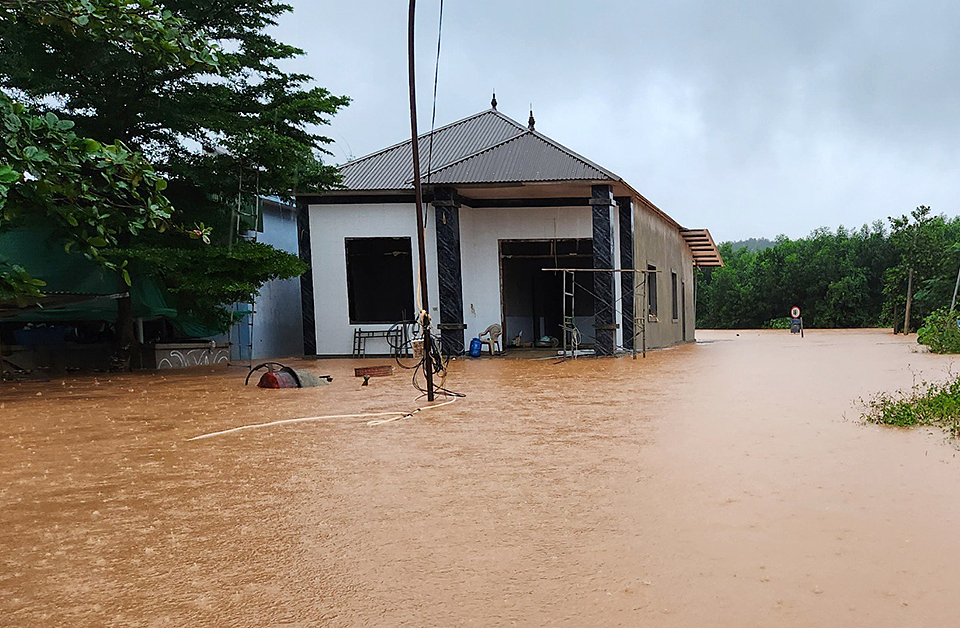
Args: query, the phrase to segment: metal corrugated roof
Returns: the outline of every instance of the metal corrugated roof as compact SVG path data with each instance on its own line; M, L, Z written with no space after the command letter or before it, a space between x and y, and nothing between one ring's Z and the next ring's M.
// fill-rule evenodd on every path
M615 174L543 135L513 120L494 109L489 109L439 128L418 138L422 175L425 182L448 185L463 184L579 181L614 181L620 184L648 210L657 214L680 231L699 266L723 266L723 261L709 232L704 229L685 229ZM343 189L352 192L413 190L413 170L411 141L407 140L340 166Z
M440 184L502 182L593 180L619 179L611 173L537 133L528 130L522 134L442 167L434 169L430 176L430 182ZM406 182L412 185L412 177Z
M437 129L433 132L432 167L433 171L470 155L499 144L506 140L528 132L527 128L494 110L490 109ZM395 190L412 188L412 174L413 170L411 142L408 140L340 166L344 186L351 190ZM430 160L430 133L419 137L421 169L426 172Z

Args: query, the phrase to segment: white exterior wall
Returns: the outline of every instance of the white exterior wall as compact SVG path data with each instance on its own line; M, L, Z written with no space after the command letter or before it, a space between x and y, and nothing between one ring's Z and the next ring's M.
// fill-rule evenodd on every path
M460 208L461 251L463 278L464 322L467 326L465 337L467 343L490 325L502 322L499 240L592 238L592 212L590 207L560 208L545 208L475 209L464 206Z
M614 340L616 349L623 347L623 313L621 305L622 291L621 278L619 274L614 274L612 279L614 286L614 322L617 326ZM613 268L621 269L621 260L620 253L621 249L620 236L620 229L619 210L617 206L611 207L611 223L613 246Z
M345 239L365 237L409 237L411 242L414 283L414 304L419 307L419 257L415 208L413 204L373 204L369 205L312 205L309 210L314 299L318 355L350 355L353 350L354 330L359 327L368 330L389 329L389 324L369 324L355 325L350 323L347 285ZM439 320L436 250L436 235L432 207L429 212L426 233L426 256L430 305L434 320ZM390 349L385 339L367 339L365 347L368 354L388 354Z
M347 292L345 239L361 237L409 237L411 242L414 283L414 303L418 303L418 253L414 204L378 204L374 205L314 205L309 208L318 355L348 355L352 353L354 329L388 329L389 324L350 324ZM491 325L502 322L499 240L535 240L592 238L592 211L591 207L477 209L464 206L460 208L460 222L465 343ZM639 269L653 263L660 271L658 282L659 322L647 322L647 347L653 348L682 342L681 317L676 322L671 319L670 271L674 271L685 284L687 315L687 341L694 340L694 315L692 255L675 227L637 202L635 208L635 262ZM426 252L431 311L434 322L439 322L439 293L437 276L435 216L432 206L427 213ZM389 353L389 347L383 339L368 339L365 347L368 354ZM619 227L614 211L614 266L619 267ZM622 320L617 305L617 346L622 346ZM646 302L642 301L638 284L635 307L637 312L646 312ZM620 298L620 279L615 277L615 296ZM593 337L592 328L583 335Z

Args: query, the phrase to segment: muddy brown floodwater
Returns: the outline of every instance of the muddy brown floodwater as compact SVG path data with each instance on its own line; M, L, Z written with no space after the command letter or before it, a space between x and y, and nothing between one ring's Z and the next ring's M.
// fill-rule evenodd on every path
M953 359L918 352L916 342L881 331L809 331L805 340L781 332L698 332L699 344L651 353L645 361L584 359L568 362L487 359L455 362L448 384L468 397L410 419L370 426L365 418L338 418L247 430L190 442L191 437L244 424L320 415L376 412L417 407L406 373L359 387L349 359L303 363L336 379L320 389L269 391L242 387L243 370L76 377L0 386L0 625L7 626L810 626L955 626L960 622L960 457L940 432L899 430L858 423L857 397L910 386L915 378L945 378Z

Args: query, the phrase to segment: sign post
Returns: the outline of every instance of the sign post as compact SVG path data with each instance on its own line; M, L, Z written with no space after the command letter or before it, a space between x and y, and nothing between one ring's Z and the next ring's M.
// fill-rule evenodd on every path
M803 339L803 324L800 307L796 306L793 306L790 311L791 325L790 329L792 334L799 333Z

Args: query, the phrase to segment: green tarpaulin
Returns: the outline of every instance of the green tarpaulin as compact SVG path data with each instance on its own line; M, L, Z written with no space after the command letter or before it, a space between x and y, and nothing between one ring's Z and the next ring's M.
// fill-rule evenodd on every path
M7 310L3 320L19 322L46 322L92 320L115 321L117 317L117 299L129 293L134 317L150 320L166 317L180 332L189 337L207 337L219 333L178 312L172 297L159 280L146 276L131 273L131 286L127 286L115 272L110 272L79 254L67 253L61 243L51 238L49 231L41 229L19 229L0 234L0 260L21 266L32 276L47 282L42 289L48 296L48 306L44 308L44 298L39 301L40 308L25 308L20 311Z

